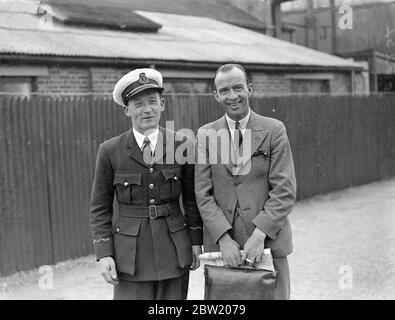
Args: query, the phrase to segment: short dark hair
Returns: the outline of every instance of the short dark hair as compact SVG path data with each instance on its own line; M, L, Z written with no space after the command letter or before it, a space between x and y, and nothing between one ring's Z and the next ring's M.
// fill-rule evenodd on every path
M214 79L215 79L218 73L221 72L228 72L235 68L237 68L241 70L244 74L246 79L247 85L250 81L250 77L248 73L242 65L234 63L229 63L227 64L221 65L216 71Z

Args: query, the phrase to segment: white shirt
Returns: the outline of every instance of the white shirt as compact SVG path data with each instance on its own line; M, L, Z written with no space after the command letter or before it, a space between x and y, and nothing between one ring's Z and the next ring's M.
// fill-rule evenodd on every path
M225 116L231 135L232 140L234 143L234 137L236 121L232 120L226 113ZM245 117L240 120L239 119L240 126L239 124L239 128L242 134L244 135L246 128L250 115L250 110L249 108L248 113Z
M147 136L150 140L151 142L150 146L152 151L154 151L158 140L159 130L159 128L156 128L152 133ZM137 143L140 149L141 150L142 150L144 142L144 139L147 137L133 128L133 133L135 137Z

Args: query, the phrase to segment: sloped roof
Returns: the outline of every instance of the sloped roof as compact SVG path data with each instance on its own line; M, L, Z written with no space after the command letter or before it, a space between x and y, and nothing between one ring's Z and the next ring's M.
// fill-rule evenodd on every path
M82 3L83 6L113 8L122 8L136 11L136 10L166 13L208 17L250 29L264 32L265 26L262 22L245 12L235 7L225 0L83 0L48 0L44 2L56 7L58 5L66 6L70 8L78 8Z
M43 14L49 14L55 19L60 21L65 24L95 27L111 29L115 29L129 31L156 32L162 26L139 15L129 8L103 6L98 4L94 5L89 5L84 2L77 5L63 4L56 4L55 6L41 5L38 11Z
M332 68L356 68L360 69L359 65L344 59L267 36L259 33L205 17L201 17L151 12L137 11L140 15L163 26L157 33L130 32L89 28L81 28L54 23L50 28L48 25L40 26L40 17L32 13L36 11L30 6L9 12L3 4L8 1L0 1L0 18L0 54L9 54L40 55L66 57L81 57L159 61L169 61L222 63L233 61L247 64L268 65L278 66L283 65L327 67Z

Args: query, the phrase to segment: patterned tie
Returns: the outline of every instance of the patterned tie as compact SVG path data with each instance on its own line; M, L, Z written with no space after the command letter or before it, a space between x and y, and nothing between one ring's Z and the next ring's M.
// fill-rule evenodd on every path
M241 132L240 126L240 122L238 121L236 121L235 125L235 129L234 136L235 144L239 146L240 147L243 141L243 136ZM238 141L238 145L237 143Z
M142 150L143 154L143 159L145 163L150 165L153 163L152 150L150 144L151 146L151 142L149 138L147 137L145 137L143 144Z

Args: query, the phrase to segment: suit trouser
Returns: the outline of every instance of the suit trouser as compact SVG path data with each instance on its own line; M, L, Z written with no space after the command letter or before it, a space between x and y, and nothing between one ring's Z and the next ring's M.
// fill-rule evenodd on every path
M187 298L189 275L189 270L179 277L158 281L137 281L119 280L119 284L114 286L114 300L186 300Z
M273 257L273 265L277 273L277 280L276 287L274 293L274 300L290 300L290 275L288 261L287 256L283 257ZM241 250L249 237L244 220L236 208L232 227L231 236L240 246Z

